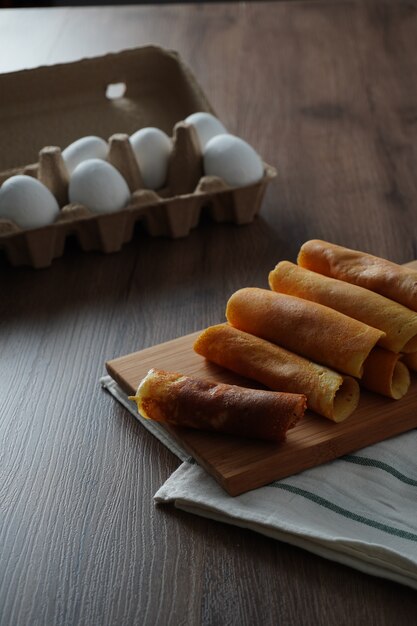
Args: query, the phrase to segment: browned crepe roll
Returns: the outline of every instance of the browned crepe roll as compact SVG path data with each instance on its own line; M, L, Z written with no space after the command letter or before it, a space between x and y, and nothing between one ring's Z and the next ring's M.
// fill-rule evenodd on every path
M361 378L364 362L371 350L385 333L330 308L304 299L257 288L244 288L233 294L227 303L226 316L230 324L236 328L270 341L300 355L349 375Z
M415 353L405 354L401 357L405 365L412 370L417 372L417 352L413 352Z
M225 323L207 328L194 343L194 351L215 363L250 379L254 379L273 390L295 393L304 393L307 397L307 405L315 412L336 422L346 419L355 409L359 401L359 385L353 378L344 376L286 350L272 343L237 329Z
M417 351L417 314L400 304L364 288L322 275L298 266L286 261L281 261L269 275L270 286L275 291L292 295L314 301L332 308L373 327L384 331L385 335L378 341L379 345L394 352L412 352Z
M410 375L407 366L400 361L401 355L381 348L375 348L370 354L365 362L363 375L360 382L365 388L394 399L401 399L407 392L410 385Z
M151 369L141 382L135 396L128 398L137 402L138 410L143 417L176 426L184 426L193 428L227 433L245 437L259 438L279 442L285 439L287 430L293 427L304 414L306 407L306 398L304 394L282 393L244 388L238 386L212 382L198 378L161 370Z
M312 240L307 242L301 247L297 262L301 266L324 275L339 279L368 289L400 303L417 312L417 271L369 254L319 240Z

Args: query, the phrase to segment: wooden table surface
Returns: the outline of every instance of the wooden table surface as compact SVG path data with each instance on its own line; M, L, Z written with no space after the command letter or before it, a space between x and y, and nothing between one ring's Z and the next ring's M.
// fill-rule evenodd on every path
M48 269L10 268L2 257L0 264L0 494L1 544L0 613L1 625L186 625L366 624L377 625L417 624L417 598L411 589L368 575L254 533L153 504L153 495L180 462L98 386L105 360L223 321L225 301L235 288L249 285L266 286L267 273L280 258L293 260L302 241L317 236L405 263L417 256L417 3L410 1L362 3L339 0L291 2L0 11L0 72L71 60L149 43L176 49L196 75L227 128L251 142L267 161L278 168L278 177L269 188L259 219L249 226L216 225L207 221L183 240L152 239L141 232L118 254L81 253L74 244Z

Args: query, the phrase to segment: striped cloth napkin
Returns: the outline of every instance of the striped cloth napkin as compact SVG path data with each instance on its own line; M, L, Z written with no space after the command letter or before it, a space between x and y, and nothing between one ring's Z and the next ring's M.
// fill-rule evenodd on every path
M172 502L176 507L195 514L243 527L300 547L324 557L347 565L369 574L389 579L417 589L417 429L366 448L331 462L235 497L230 496L156 423L139 416L134 405L110 377L101 378L101 385L121 402L142 424L184 462L155 494L155 502L160 503Z

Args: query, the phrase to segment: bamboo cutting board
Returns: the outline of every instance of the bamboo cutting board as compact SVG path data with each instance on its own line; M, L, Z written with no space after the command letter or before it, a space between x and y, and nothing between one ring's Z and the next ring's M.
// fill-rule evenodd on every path
M351 452L417 427L417 376L412 374L412 383L406 397L396 401L362 390L358 409L344 422L337 424L309 412L297 426L288 432L286 441L281 444L253 440L183 428L166 427L169 432L222 486L231 495L236 495L337 458ZM152 367L179 372L216 381L255 387L253 381L246 380L220 367L210 363L193 351L193 344L199 333L198 332L106 362L107 371L127 394L133 395L140 381Z

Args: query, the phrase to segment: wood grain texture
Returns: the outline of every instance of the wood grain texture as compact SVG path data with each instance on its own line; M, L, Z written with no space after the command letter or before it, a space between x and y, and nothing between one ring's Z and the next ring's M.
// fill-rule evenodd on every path
M324 2L320 1L83 9L0 11L0 71L65 61L149 42L177 49L195 73L224 123L256 147L265 160L278 168L278 177L268 190L261 216L251 226L216 225L208 221L184 240L149 239L139 228L133 241L117 254L82 253L69 242L65 256L47 270L12 269L0 261L0 543L1 547L0 620L3 626L97 624L188 625L363 624L387 626L415 622L417 603L414 591L361 573L259 535L153 504L151 497L179 462L98 386L98 377L104 373L104 361L181 336L222 320L227 296L240 286L267 286L265 274L280 258L294 259L300 243L315 236L404 262L417 257L416 123L417 7L414 2Z

